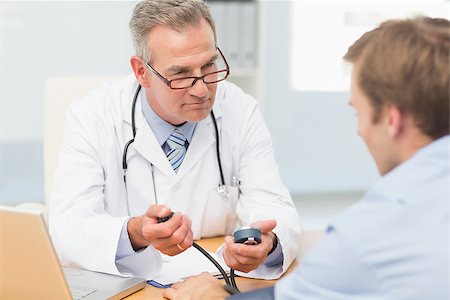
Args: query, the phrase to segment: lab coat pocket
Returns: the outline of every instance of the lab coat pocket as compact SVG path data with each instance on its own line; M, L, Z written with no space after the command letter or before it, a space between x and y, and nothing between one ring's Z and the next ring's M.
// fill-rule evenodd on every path
M226 195L220 193L215 189L209 192L206 208L204 212L202 226L202 237L208 237L224 235L224 234L228 235L232 233L234 229L236 220L236 207L239 196L239 188L237 187L227 186L227 191Z

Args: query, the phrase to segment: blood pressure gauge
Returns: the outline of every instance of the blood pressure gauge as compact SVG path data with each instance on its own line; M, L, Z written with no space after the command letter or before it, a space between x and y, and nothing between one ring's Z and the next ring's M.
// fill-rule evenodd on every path
M240 243L248 245L253 245L261 243L261 233L259 229L248 226L244 226L239 229L239 230L235 231L233 235L235 244L236 243Z

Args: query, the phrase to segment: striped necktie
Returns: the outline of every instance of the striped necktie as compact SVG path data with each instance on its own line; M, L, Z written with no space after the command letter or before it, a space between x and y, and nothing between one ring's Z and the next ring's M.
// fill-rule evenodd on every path
M170 149L169 150L166 154L169 160L169 161L173 168L176 173L181 165L182 162L186 153L186 146L185 148L186 137L180 132L178 128L175 128L175 129L168 138L166 142Z

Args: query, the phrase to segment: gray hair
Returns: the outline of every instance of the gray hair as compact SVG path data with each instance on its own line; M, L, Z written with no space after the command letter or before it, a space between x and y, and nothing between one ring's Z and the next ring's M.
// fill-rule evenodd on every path
M215 24L208 7L203 0L144 0L136 5L129 23L129 26L136 54L147 62L151 62L151 53L147 46L149 34L156 26L161 25L176 31L180 32L186 27L199 25L202 19L205 19L211 27L216 42L216 37Z

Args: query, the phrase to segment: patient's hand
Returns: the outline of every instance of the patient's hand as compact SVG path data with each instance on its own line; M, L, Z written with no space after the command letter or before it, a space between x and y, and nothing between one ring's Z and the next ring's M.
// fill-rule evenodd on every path
M224 299L230 295L222 287L224 283L213 277L209 273L204 272L199 275L189 277L182 282L174 283L171 288L165 289L162 294L165 298L173 300L183 300L206 299L213 300Z

